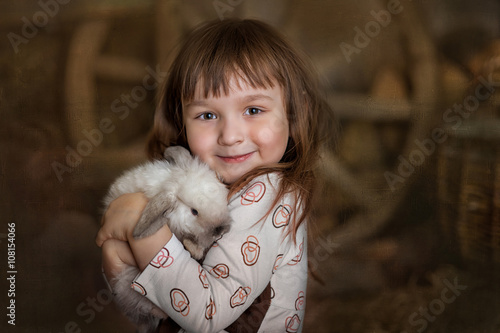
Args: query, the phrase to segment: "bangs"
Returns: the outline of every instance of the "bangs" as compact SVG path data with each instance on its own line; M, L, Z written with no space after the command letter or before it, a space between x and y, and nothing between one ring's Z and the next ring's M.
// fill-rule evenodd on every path
M182 62L191 66L182 66L179 78L181 78L181 94L183 102L191 102L199 83L206 99L210 94L216 97L229 94L231 87L230 83L240 80L254 88L272 88L276 82L283 87L287 86L285 77L286 69L281 65L284 57L288 58L284 48L280 49L277 45L281 44L281 37L269 33L268 29L264 24L256 22L246 22L228 20L222 24L219 22L203 29L198 29L192 36L193 43L186 43L184 52L180 52L186 57Z

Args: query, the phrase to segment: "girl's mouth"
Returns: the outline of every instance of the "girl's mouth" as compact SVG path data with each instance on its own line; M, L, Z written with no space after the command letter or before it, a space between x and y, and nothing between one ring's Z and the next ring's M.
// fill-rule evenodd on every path
M253 153L253 152L242 155L228 156L218 156L220 159L226 163L240 163L245 161L249 158L250 158Z

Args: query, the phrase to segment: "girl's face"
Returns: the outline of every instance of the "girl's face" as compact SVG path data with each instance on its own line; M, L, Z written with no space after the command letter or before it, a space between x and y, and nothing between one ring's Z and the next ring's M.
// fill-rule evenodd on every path
M186 129L187 139L191 152L207 164L221 176L226 184L231 184L246 173L256 167L279 162L284 154L286 149L289 135L289 126L286 114L283 95L281 87L275 83L273 88L264 89L251 87L243 80L236 78L230 81L230 90L228 94L217 97L210 95L205 99L201 84L197 85L193 100L183 107L183 113Z

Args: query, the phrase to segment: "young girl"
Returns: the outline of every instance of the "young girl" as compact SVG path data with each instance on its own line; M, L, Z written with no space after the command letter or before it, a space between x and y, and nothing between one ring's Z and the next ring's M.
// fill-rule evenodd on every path
M161 98L148 148L151 158L161 158L165 148L171 145L183 145L218 173L230 190L229 207L232 219L232 229L212 246L201 265L192 258L166 226L150 237L134 241L131 233L147 201L141 193L125 195L114 201L107 210L96 241L102 247L104 271L109 281L127 265L137 265L142 272L133 283L134 287L156 304L183 329L190 332L231 332L241 329L251 332L300 332L304 318L307 276L307 233L306 220L311 208L314 183L314 167L318 156L319 134L319 116L328 106L320 96L308 66L281 36L266 24L252 20L225 20L208 23L198 28L188 36L172 65Z

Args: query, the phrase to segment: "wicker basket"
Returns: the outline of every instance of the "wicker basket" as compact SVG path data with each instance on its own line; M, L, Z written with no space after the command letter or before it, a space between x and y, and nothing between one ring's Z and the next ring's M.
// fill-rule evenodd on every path
M477 262L495 262L500 263L500 119L489 119L474 122L470 121L466 122L456 130L451 129L447 130L448 138L440 148L438 167L438 195L440 203L440 221L448 242L457 246L464 259Z

